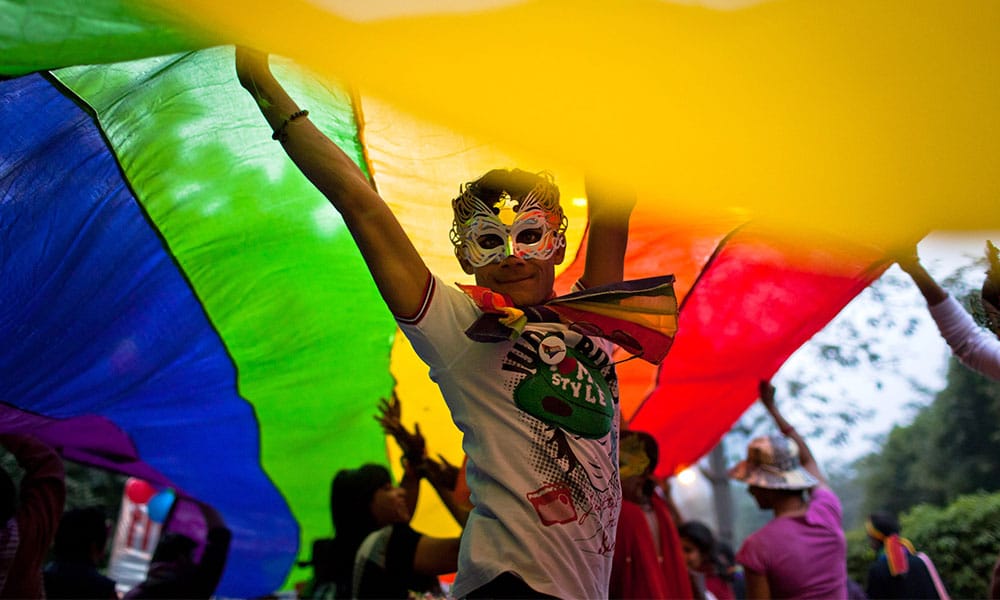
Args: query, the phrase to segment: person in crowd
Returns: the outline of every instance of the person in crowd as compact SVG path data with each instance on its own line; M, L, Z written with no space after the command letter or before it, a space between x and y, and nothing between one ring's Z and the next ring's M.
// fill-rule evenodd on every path
M716 539L717 554L723 573L723 579L729 583L736 599L737 600L745 600L746 594L744 576L742 568L735 558L735 551L730 544L722 540Z
M19 487L4 469L0 469L0 598L44 598L43 564L55 537L60 517L63 512L66 495L64 466L61 459L54 450L31 435L6 433L0 435L0 444L12 454L24 472Z
M897 261L901 269L911 277L925 299L930 313L944 338L957 358L966 366L994 380L1000 380L1000 324L1000 259L996 248L991 242L987 242L987 257L990 265L981 290L981 296L987 325L992 330L992 334L979 327L974 319L955 298L948 294L926 270L921 263L915 246L897 253Z
M869 568L865 593L871 599L936 599L949 597L931 560L925 554L917 552L911 542L900 535L900 525L895 516L887 512L880 512L871 513L866 523L866 531L872 547L877 553L876 559Z
M408 525L412 514L405 487L392 485L388 470L381 465L367 464L355 469L345 469L338 472L331 485L331 510L336 536L323 556L314 556L314 560L330 562L336 598L407 598L410 592L436 594L441 592L436 576L456 571L459 538L434 538L415 531ZM410 468L404 477L416 478Z
M377 465L366 465L356 470L343 471L336 476L340 479L339 491L331 491L331 508L338 506L338 515L334 515L334 525L338 537L331 540L327 538L316 540L313 545L313 558L302 566L312 565L314 572L310 597L353 597L355 569L358 549L369 534L393 524L370 520L348 522L352 511L361 511L364 497L371 501L390 502L400 497L406 498L405 524L409 522L416 509L420 490L419 483L422 476L430 480L448 509L460 506L454 501L453 490L457 473L447 474L447 468L455 470L453 465L427 458L425 441L417 423L412 433L401 422L402 405L394 391L390 399L381 399L375 417L386 435L392 436L402 451L403 476L397 489L391 486L392 494L377 494L378 490L389 482L388 471ZM404 565L414 564L416 547L411 544L422 536L407 526L392 529L389 539L383 540L394 553L403 555L400 560L394 559L388 566L366 565L370 573L365 583L359 583L358 593L370 595L372 586L388 568L393 576L406 582L406 587L394 590L376 588L391 596L409 592L438 594L441 590L436 576L438 569L455 568L455 564L434 565L433 572L414 572ZM458 538L428 539L427 548L445 545L445 557L454 552L457 561ZM350 511L346 509L348 498L360 497L362 501ZM452 511L461 526L465 523L458 518L464 513ZM333 502L333 494L341 494L341 501Z
M749 443L746 458L730 470L730 477L748 484L748 490L761 509L773 511L775 517L766 525L746 538L735 558L744 568L747 598L847 598L846 542L842 527L842 508L838 497L833 493L802 436L785 419L776 406L773 386L767 381L760 381L760 399L782 434L755 438Z
M98 571L106 553L110 523L103 509L98 506L69 510L62 516L51 552L52 560L45 566L44 573L45 592L48 598L117 599L116 582Z
M456 466L449 463L445 457L439 454L437 460L426 458L424 462L423 475L432 485L444 504L458 524L464 528L473 507L466 479L467 457L463 456L462 465Z
M559 323L543 305L552 298L556 266L565 258L567 220L559 203L559 189L548 174L498 168L464 185L452 203L454 215L451 239L458 262L478 285L455 288L433 276L386 203L351 159L316 127L271 73L266 55L238 47L235 66L240 83L249 92L287 155L342 215L385 302L439 387L462 436L467 462L466 475L473 505L463 532L458 572L452 591L456 597L558 597L595 598L607 595L620 499L617 458L619 409L611 340ZM616 197L605 196L600 188L588 187L589 241L581 288L596 288L621 282L629 219L635 198L608 187Z
M657 483L653 475L659 459L659 447L654 437L646 432L626 430L622 432L620 451L620 468L623 500L617 530L609 597L617 598L693 598L693 593L690 578L684 560L673 514L677 511L670 503L656 493Z
M730 580L729 565L723 562L716 540L715 536L709 527L703 522L693 520L685 522L678 527L678 531L682 549L688 569L697 575L705 590L718 600L732 600L736 597Z
M189 536L175 532L168 532L161 537L154 551L145 580L131 590L123 597L127 600L150 599L207 599L212 596L222 576L228 554L231 537L231 533L221 516L214 508L206 504L198 503L208 528L205 546L198 561L195 553L199 544Z
M429 481L443 503L460 526L464 527L472 507L467 495L463 494L459 488L460 470L439 455L439 460L435 460L427 456L425 441L419 427L419 423L415 423L413 433L406 429L401 420L401 404L394 391L391 400L381 399L378 408L379 414L375 417L386 435L391 436L396 441L403 453L402 459L405 473L415 473L417 477L404 477L402 484L406 490L411 513L415 510L420 478L425 478ZM462 468L464 472L465 464L463 460Z

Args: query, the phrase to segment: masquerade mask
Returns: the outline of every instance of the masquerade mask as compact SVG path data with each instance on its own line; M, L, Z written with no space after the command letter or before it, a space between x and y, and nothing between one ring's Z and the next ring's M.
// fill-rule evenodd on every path
M475 182L463 185L462 193L453 203L455 218L451 232L451 240L456 248L456 255L476 268L499 262L512 255L525 259L547 260L566 244L562 234L566 226L566 219L558 203L558 189L549 181L541 181L519 200L512 198L507 191L502 191L492 206L481 198Z

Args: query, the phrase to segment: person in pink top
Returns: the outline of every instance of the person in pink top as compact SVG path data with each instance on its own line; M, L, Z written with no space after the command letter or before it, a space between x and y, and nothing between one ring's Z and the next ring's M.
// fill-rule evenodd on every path
M774 519L746 539L735 558L744 567L747 598L808 598L841 599L848 597L846 565L846 542L842 527L842 508L839 499L829 487L805 441L783 417L776 407L773 385L763 380L760 384L760 398L783 435L759 437L750 442L746 458L729 471L730 477L747 483L751 494L761 509L774 511Z

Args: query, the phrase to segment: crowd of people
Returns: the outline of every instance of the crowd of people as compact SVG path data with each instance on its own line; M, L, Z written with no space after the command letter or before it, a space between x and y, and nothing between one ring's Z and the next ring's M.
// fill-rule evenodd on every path
M876 554L862 591L846 574L846 541L841 526L841 507L805 441L777 409L774 386L762 380L759 397L780 433L754 438L748 445L745 459L730 469L729 477L745 483L761 510L773 511L774 519L746 539L735 556L704 522L684 519L672 499L669 480L655 475L660 449L653 435L626 429L620 435L619 469L622 495L608 585L601 598L686 598L706 600L762 598L948 598L947 590L930 558L902 536L896 516L881 511L871 514L865 526ZM122 596L100 569L106 554L110 524L104 510L94 507L62 511L66 493L61 460L54 451L29 435L0 435L0 442L18 461L25 473L17 485L0 469L5 526L0 557L0 598L210 598L222 574L230 537L218 512L202 505L208 528L207 543L199 561L193 557L197 542L177 532L163 535L153 554L145 580ZM429 457L418 423L411 432L403 425L401 402L394 396L380 402L376 418L385 433L396 441L401 452L402 476L397 485L385 465L369 464L336 472L331 484L330 510L336 538L314 544L312 564L316 578L306 595L313 598L452 598L438 577L458 570L461 537L432 537L412 529L409 524L419 498L420 480L427 479L462 529L476 506L462 482L464 469ZM494 598L553 597L523 592L489 594Z
M0 434L0 445L17 461L21 475L17 481L4 469L0 469L0 598L23 599L47 598L60 599L144 599L211 598L224 570L231 534L220 514L210 506L198 503L205 518L207 531L200 557L196 558L195 551L201 544L185 534L169 532L161 536L153 554L144 580L123 595L119 593L116 582L102 573L107 554L110 523L104 507L92 506L66 510L67 492L63 460L53 448L31 434Z
M685 519L673 502L667 480L657 476L658 441L646 432L622 429L612 340L632 339L628 332L578 326L545 306L553 299L554 268L565 258L567 222L551 175L499 169L463 185L454 201L451 240L459 263L477 284L455 289L432 274L385 202L354 163L314 125L271 73L266 55L240 47L236 60L237 74L290 158L342 215L385 302L437 384L463 437L464 460L459 467L429 455L418 425L411 431L402 424L402 405L394 395L378 404L376 420L402 451L402 476L397 485L385 465L367 464L337 471L330 485L330 512L335 537L313 544L313 597L398 598L452 595L459 598L883 598L947 598L947 591L930 560L903 537L894 515L872 514L867 529L877 555L863 590L848 578L841 504L804 439L778 410L774 386L762 379L758 393L778 432L751 440L744 459L729 472L773 519L746 539L734 554L706 523ZM0 440L26 471L19 484L0 476L0 597L116 598L115 583L99 572L109 536L106 515L94 509L64 511L66 496L61 459L53 450L29 436L5 435ZM162 536L145 579L124 598L209 598L224 569L230 534L219 514L206 505L207 541L197 560L196 541L177 533ZM628 296L638 289L622 281L629 220L636 199L631 192L588 179L588 230L585 268L575 290ZM923 268L913 250L897 259L924 295L945 339L964 363L994 379L1000 378L1000 340L985 334ZM439 537L410 527L422 480L429 482L462 529L461 536ZM988 317L1000 324L997 272L982 289ZM440 576L457 572L450 590L442 589Z

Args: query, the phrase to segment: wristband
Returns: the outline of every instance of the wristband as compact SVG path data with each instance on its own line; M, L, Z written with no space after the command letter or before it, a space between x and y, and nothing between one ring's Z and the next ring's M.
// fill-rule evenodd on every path
M309 116L309 110L300 110L293 113L283 120L282 124L273 132L272 139L283 143L287 140L287 134L286 129L288 124L299 118Z

